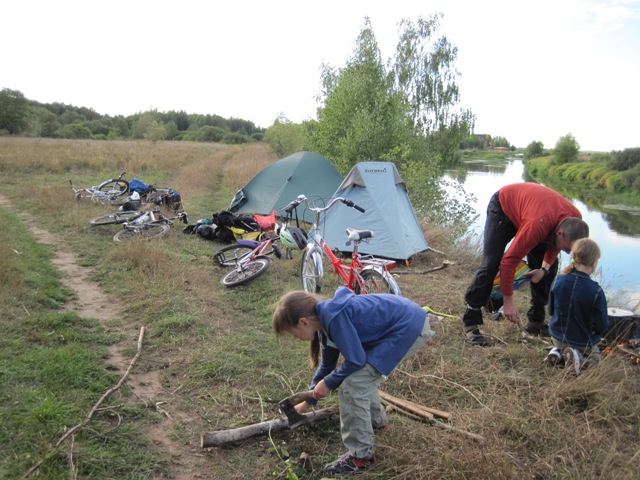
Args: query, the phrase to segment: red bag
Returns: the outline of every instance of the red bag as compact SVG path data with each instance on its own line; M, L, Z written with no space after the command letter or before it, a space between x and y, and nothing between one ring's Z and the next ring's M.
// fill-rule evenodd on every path
M254 215L254 218L257 223L262 231L271 230L275 229L276 221L276 212L274 209L271 214L267 216L259 215Z

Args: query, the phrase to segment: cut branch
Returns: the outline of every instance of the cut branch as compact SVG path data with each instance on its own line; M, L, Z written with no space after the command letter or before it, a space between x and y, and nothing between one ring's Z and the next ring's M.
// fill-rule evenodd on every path
M69 436L73 436L78 430L85 426L91 421L93 416L103 402L113 393L120 389L130 374L131 371L141 354L142 350L142 341L144 336L145 326L141 327L137 343L137 351L125 373L118 383L107 391L98 401L93 407L85 419L80 423L71 428L58 440L54 446L54 450L49 452L45 457L27 471L20 479L25 479L31 476L39 468L46 458L54 452ZM72 452L70 452L68 457L72 458ZM71 464L72 474L73 476L73 464Z
M464 435L481 442L485 440L482 436L454 427L448 424L435 419L434 414L428 410L435 410L410 401L397 398L380 391L380 397L384 400L393 405L398 410L404 413L408 413L413 418L417 417L430 423L440 428ZM437 411L449 415L447 412Z
M201 447L203 448L223 446L256 436L275 432L289 428L289 422L287 416L238 428L213 432L206 432L201 435ZM307 425L319 420L338 414L338 407L330 407L303 414L305 420L297 425Z
M404 408L412 413L422 416L422 413L430 413L432 420L434 415L447 420L451 420L451 413L425 406L406 400L395 397L383 391L379 391L379 394L382 399L398 407Z

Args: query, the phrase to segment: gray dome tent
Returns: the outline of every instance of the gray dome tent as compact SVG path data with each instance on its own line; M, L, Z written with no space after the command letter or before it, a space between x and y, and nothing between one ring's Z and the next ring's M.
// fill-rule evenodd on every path
M326 212L320 226L325 240L331 247L347 252L351 248L346 246L346 227L373 230L374 236L369 243L362 242L359 247L359 252L392 259L401 260L407 259L418 253L429 249L409 199L404 181L400 176L394 164L389 162L362 162L355 165L335 192L334 197L347 198L365 209L365 214L339 203Z
M274 209L282 215L282 209L299 195L303 194L309 198L330 198L342 181L342 177L330 161L321 155L312 152L302 151L279 160L258 173L245 187L237 192L232 201L228 211L235 213L244 213L270 215ZM315 216L310 212L298 209L300 219L312 224L315 220Z

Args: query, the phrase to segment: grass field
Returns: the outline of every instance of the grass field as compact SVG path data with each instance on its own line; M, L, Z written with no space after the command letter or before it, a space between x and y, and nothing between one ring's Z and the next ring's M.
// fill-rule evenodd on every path
M200 434L278 418L277 402L291 393L305 389L312 376L305 343L293 341L276 342L270 326L272 306L285 291L300 288L298 251L292 260L277 260L266 274L246 286L228 290L218 282L225 270L213 265L210 255L223 245L182 234L178 225L169 237L157 242L116 244L111 239L119 227L90 227L89 219L110 211L109 207L76 203L67 184L94 185L119 173L180 191L192 222L226 208L236 190L275 159L262 144L233 146L181 142L94 142L0 137L0 230L0 478L203 479L323 478L322 466L343 453L337 418L313 426L254 438L228 448L202 449ZM394 479L551 479L634 479L640 477L640 367L619 355L608 356L600 366L577 376L543 366L546 342L524 336L517 326L488 320L484 329L496 346L481 348L464 345L460 319L464 293L478 262L474 246L455 244L446 230L424 225L425 238L435 250L397 267L397 280L405 297L458 318L443 318L432 325L437 335L432 343L402 365L382 384L384 392L451 413L453 427L484 437L484 442L396 413L389 413L391 432L375 437L380 463L359 478ZM104 295L97 308L79 302L84 286ZM131 376L96 408L97 402L122 379L129 366ZM527 291L520 289L516 299L523 314L527 308ZM445 260L453 263L447 268L420 275ZM76 291L67 285L74 277L82 279ZM337 405L335 393L323 405Z

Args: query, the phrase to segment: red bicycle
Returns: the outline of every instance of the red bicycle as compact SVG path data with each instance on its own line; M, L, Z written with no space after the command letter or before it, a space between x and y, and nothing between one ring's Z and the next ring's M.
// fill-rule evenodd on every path
M360 242L373 238L374 234L371 230L357 230L347 227L347 245L354 244L350 264L335 255L331 248L324 240L319 229L321 214L339 202L364 213L364 209L350 200L336 196L324 207L311 207L306 196L300 195L284 209L288 215L303 202L307 209L316 214L316 220L308 234L308 243L304 249L301 264L301 272L302 286L305 291L312 293L320 293L324 284L323 254L329 259L335 272L342 280L345 286L356 293L388 293L400 295L400 289L390 272L395 266L395 261L376 258L370 255L361 255L358 251L358 246Z

